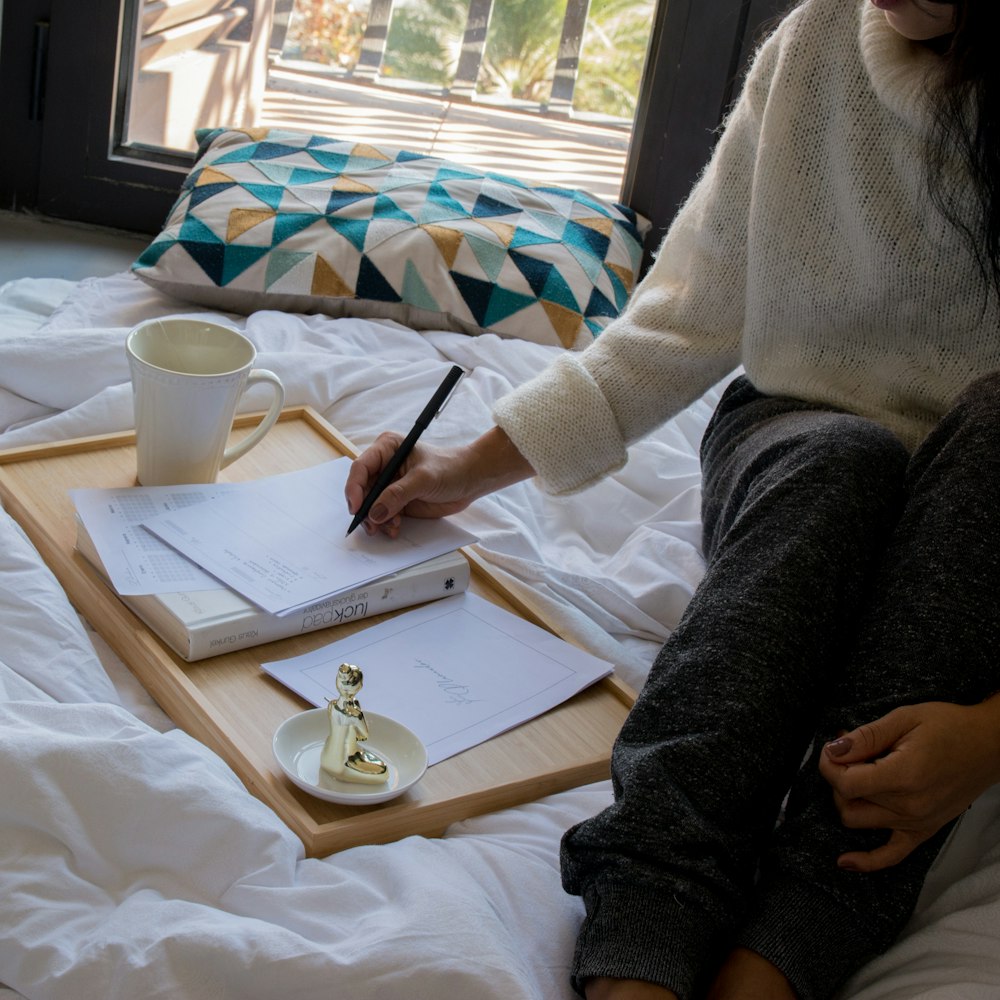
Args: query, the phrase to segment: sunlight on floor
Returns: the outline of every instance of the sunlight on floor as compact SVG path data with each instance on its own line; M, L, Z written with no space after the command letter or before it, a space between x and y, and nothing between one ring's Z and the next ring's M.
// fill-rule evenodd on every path
M376 143L417 151L518 178L530 183L579 188L611 201L618 199L630 135L625 130L539 116L513 113L498 108L438 100L302 76L290 72L272 72L261 115L261 125L313 132L339 139Z

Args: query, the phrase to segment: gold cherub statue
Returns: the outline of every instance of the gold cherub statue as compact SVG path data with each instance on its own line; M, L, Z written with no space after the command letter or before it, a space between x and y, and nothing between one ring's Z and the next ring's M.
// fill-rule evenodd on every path
M340 697L328 703L330 730L321 753L319 768L338 780L365 783L380 783L388 780L388 766L379 756L361 747L359 743L368 739L369 733L366 721L356 696L363 683L363 672L354 664L342 663L337 671L336 685Z

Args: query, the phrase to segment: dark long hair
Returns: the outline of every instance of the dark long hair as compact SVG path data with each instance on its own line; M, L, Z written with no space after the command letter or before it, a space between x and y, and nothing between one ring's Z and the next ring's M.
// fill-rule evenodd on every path
M1000 61L997 57L994 21L996 10L995 0L955 0L956 28L944 45L942 71L931 94L936 114L928 155L930 195L949 219L965 233L975 251L985 281L1000 295ZM957 188L947 171L956 151L962 157L972 181L972 208L975 215L970 219L968 190ZM941 6L934 0L921 0L929 6Z

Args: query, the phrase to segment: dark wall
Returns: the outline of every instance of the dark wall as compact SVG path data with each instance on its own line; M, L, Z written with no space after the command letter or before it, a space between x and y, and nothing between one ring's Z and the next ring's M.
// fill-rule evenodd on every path
M39 117L43 110L44 62L36 62L36 45L44 40L49 18L49 0L9 0L2 5L2 23L0 30L0 134L4 138L0 146L0 208L15 209L34 206L37 201L38 178L42 133Z

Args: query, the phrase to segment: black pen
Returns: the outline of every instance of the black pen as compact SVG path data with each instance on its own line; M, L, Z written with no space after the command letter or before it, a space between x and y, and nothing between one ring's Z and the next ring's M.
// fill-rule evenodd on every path
M348 536L365 520L376 500L395 477L400 467L409 455L421 434L441 410L460 379L465 373L464 369L457 365L452 367L442 383L417 419L412 429L394 453L367 494L352 521L347 533Z

